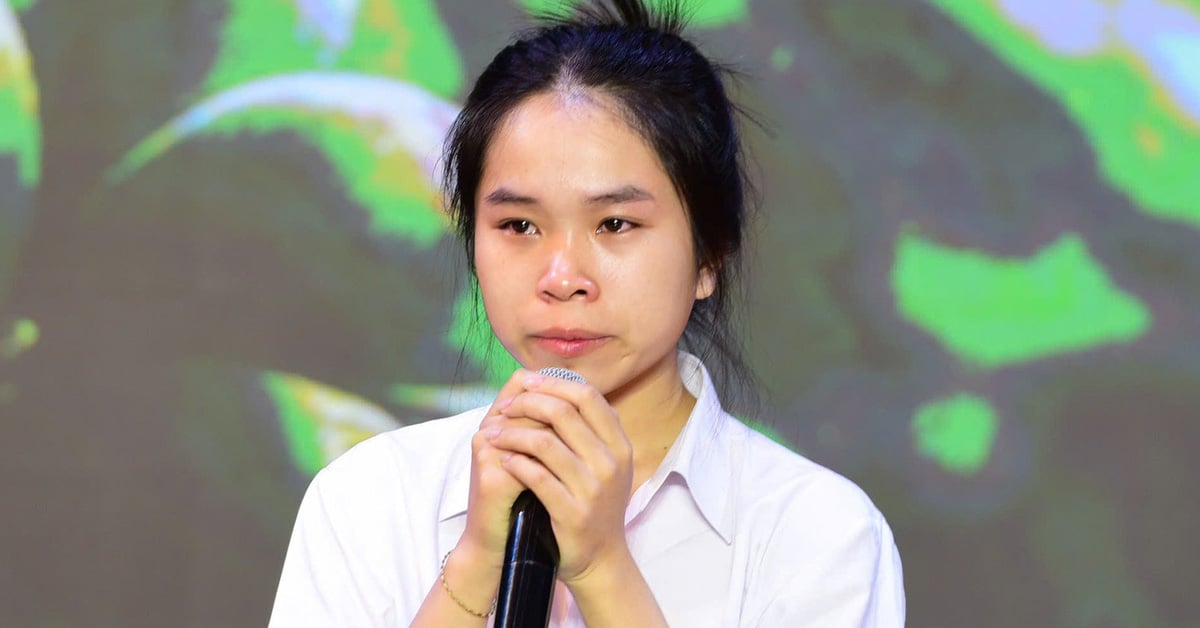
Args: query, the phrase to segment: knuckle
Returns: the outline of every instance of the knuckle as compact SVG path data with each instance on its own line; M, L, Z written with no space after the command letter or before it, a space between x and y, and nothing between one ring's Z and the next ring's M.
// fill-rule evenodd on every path
M497 470L484 468L480 473L479 478L481 487L488 489L497 486L501 483L501 479Z
M519 385L528 378L529 372L523 368L518 368L512 374L507 382L506 386L511 385L515 386Z
M556 398L549 398L542 400L540 407L543 411L543 422L552 425L558 422L564 411L570 405L560 399Z
M527 482L533 487L537 487L544 486L549 480L550 475L545 468L538 464L529 464L526 470Z
M596 464L595 474L602 480L608 480L616 476L619 469L618 465L614 459L608 456L603 456Z
M590 386L580 391L576 392L572 395L572 402L581 409L586 408L604 407L607 403L601 393L593 387Z
M592 517L591 509L584 502L576 502L567 509L567 516L568 520L573 527L582 528Z
M540 485L544 485L549 482L552 476L544 467L539 464L532 465L532 472L536 482Z
M585 508L584 504L598 497L602 491L602 484L599 478L594 478L584 482L580 488L582 496L586 499L578 505L579 510Z
M555 439L547 430L538 430L532 441L532 446L535 452L540 453L545 453L551 450L555 444Z

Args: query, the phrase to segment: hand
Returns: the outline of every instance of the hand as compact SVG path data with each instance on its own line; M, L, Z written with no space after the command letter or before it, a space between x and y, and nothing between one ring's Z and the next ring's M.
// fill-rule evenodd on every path
M534 492L548 510L560 552L559 578L570 587L603 563L628 559L628 548L625 537L624 518L632 483L632 447L621 426L617 413L595 387L566 380L526 374L521 378L522 390L499 411L506 418L485 432L490 444L508 454L501 456L501 466L509 475Z
M502 565L513 503L525 485L512 475L502 462L509 452L492 444L486 434L505 424L512 425L539 426L543 424L533 421L515 422L501 412L515 397L523 391L522 383L535 374L521 368L515 372L501 389L471 440L472 450L470 485L466 526L457 548L481 561L478 565L493 569L498 573Z

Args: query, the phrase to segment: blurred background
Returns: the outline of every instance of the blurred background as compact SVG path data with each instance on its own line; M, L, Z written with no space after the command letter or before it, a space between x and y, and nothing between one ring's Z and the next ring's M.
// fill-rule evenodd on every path
M361 438L484 402L510 368L478 328L459 248L442 217L434 173L440 140L474 76L534 11L557 0L0 0L0 626L264 626L299 498L315 471ZM1192 485L1200 473L1200 0L1196 0L695 0L691 32L707 52L746 71L737 98L764 122L746 130L763 196L744 325L766 403L754 421L767 433L863 485L890 521L905 563L910 627L1163 627L1200 625L1200 502Z

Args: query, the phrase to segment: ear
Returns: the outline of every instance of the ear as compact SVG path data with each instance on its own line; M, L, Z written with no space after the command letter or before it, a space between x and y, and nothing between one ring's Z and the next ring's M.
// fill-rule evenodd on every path
M706 265L699 269L696 285L695 300L702 300L707 298L712 295L715 290L717 281L716 272L710 267Z

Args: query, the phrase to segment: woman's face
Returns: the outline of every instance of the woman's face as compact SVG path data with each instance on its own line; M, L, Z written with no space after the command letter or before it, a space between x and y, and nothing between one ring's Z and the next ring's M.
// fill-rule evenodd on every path
M666 381L662 376L675 374L675 346L685 327L694 301L709 296L714 288L711 272L697 270L688 219L681 201L654 151L615 112L615 106L606 96L588 93L545 93L532 96L515 108L498 128L487 151L476 203L475 262L483 301L493 329L506 349L527 369L560 366L577 371L606 395L637 382Z

